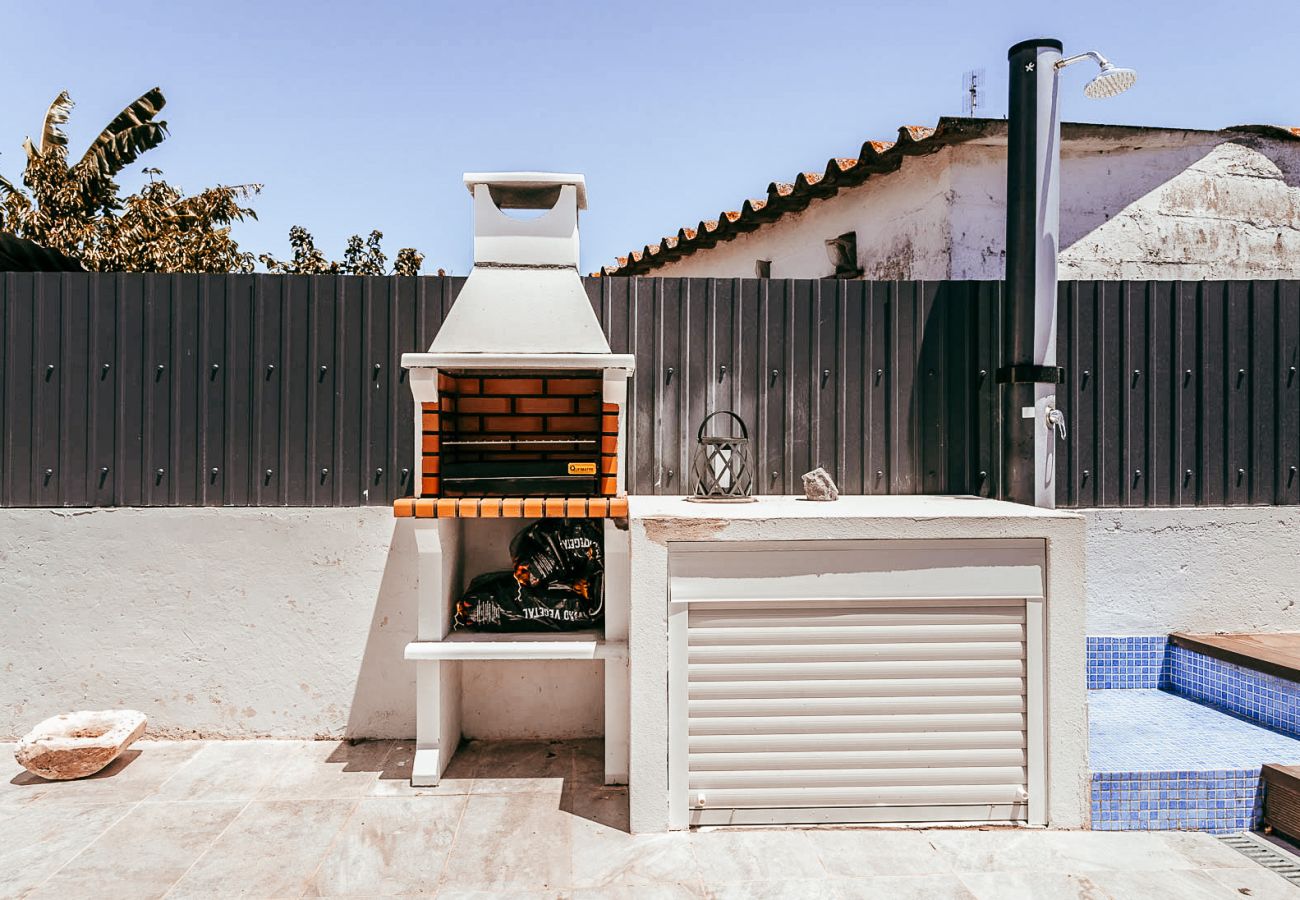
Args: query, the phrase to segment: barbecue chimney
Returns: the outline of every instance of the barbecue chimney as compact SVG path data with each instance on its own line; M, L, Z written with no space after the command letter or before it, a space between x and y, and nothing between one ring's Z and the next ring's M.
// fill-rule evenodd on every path
M474 206L474 267L428 351L403 355L416 405L417 479L415 496L396 501L396 515L427 517L621 516L627 514L624 481L626 381L633 369L633 356L612 353L578 273L578 212L586 206L585 179L580 175L523 172L464 175ZM504 211L514 209L544 210L535 218L517 218Z

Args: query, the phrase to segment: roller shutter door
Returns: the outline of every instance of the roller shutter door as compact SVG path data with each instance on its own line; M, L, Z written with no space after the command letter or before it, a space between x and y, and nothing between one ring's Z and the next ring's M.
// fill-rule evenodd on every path
M774 608L774 604L695 604L689 610L689 803L694 824L733 822L1023 820L1028 790L1024 603L989 606L986 601L881 603L803 601Z

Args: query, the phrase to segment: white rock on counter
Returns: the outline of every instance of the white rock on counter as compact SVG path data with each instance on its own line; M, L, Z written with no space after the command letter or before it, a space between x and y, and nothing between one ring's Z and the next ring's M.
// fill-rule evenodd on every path
M830 501L837 500L839 496L838 490L829 473L821 466L803 475L802 478L806 499L820 501Z
M21 739L15 752L15 759L29 771L46 779L65 780L86 777L100 771L117 757L145 732L148 720L143 713L132 710L104 710L100 711L79 711L49 718L40 723Z

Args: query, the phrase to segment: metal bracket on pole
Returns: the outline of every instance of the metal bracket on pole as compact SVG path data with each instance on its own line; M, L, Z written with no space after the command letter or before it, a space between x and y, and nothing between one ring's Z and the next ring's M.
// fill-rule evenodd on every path
M1060 384L1065 383L1066 377L1064 368L1056 366L1048 366L1028 364L1018 364L1001 367L998 371L996 378L998 384Z

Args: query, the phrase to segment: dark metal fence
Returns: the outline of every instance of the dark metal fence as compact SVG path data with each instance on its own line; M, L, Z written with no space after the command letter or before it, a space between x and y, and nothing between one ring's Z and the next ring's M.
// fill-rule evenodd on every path
M412 401L397 359L403 351L426 349L464 279L448 278L5 274L0 283L0 506L376 505L410 493ZM591 279L586 286L615 351L635 353L628 473L632 493L681 493L697 425L708 410L732 407L749 422L761 493L798 492L800 473L823 464L848 493L997 493L999 418L996 383L1000 282L943 283L705 279ZM1057 459L1062 506L1300 503L1300 380L1295 373L1300 335L1300 282L1232 283L1074 283L1062 285L1061 360L1071 379L1059 392L1071 429Z

